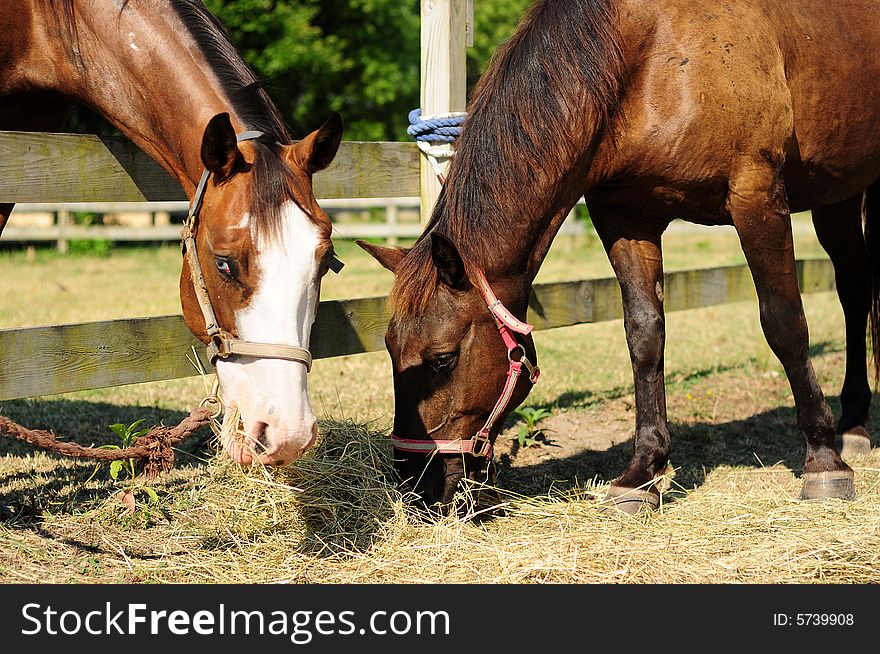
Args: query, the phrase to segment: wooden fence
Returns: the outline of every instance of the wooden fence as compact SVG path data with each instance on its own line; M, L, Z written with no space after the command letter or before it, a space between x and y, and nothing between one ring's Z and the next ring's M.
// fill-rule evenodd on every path
M98 224L94 225L78 225L71 222L70 214L74 212L101 214L148 213L185 213L189 205L185 202L152 202L146 203L117 202L113 203L23 203L17 204L10 220L0 237L0 243L54 243L59 252L67 253L69 241L159 242L180 241L181 223L155 224L155 218L147 225ZM420 221L400 221L401 209L419 211L420 197L390 197L386 198L326 198L321 200L321 206L331 217L334 239L384 239L391 245L396 245L399 239L414 239L420 235L424 226ZM378 208L384 213L384 221L368 222L360 220L342 221L336 220L337 212L355 212ZM50 214L54 216L54 224L38 226L18 224L17 217L27 213ZM576 221L572 215L563 224L559 232L560 236L582 234L586 231L583 222Z
M0 132L0 202L114 202L187 201L181 186L155 162L127 139L115 137L100 137L91 135ZM313 178L316 198L368 198L402 196L419 196L419 151L414 143L398 142L343 142L332 164Z
M0 237L0 243L54 243L59 252L67 253L69 241L158 242L180 241L181 221L188 209L187 201L174 202L50 203L17 203L8 224ZM333 238L344 239L380 238L395 246L400 239L412 239L419 236L424 226L418 221L419 197L390 197L386 198L326 198L321 200L321 206L330 216L333 223ZM77 212L102 215L113 214L147 214L147 224L107 224L81 225L71 222L71 214ZM367 222L362 220L340 221L336 219L340 212L363 212L371 209L381 209L385 220L378 222ZM27 214L48 214L52 224L35 225L20 224L20 219ZM416 221L400 221L401 209L416 214ZM156 224L156 213L166 214L165 224ZM178 214L179 220L167 221L167 214Z
M191 334L180 315L6 330L0 331L0 400L28 397L193 376L199 373L190 361L195 351L202 359L204 348ZM384 336L388 315L384 296L358 299L321 302L312 334L312 350L316 359L384 350ZM530 303L529 319L538 330L617 319L623 317L619 286L615 278L536 284ZM666 273L665 306L667 312L755 299L755 292L749 269L743 265ZM827 291L835 289L831 262L822 258L797 261L800 286L803 293Z

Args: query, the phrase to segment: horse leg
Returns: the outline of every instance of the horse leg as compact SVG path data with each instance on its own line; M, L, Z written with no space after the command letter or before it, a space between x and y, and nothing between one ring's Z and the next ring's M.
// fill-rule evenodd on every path
M872 395L867 376L865 335L871 302L871 282L865 240L862 228L862 193L840 203L813 210L812 217L818 239L834 265L837 292L843 309L845 322L846 356L845 375L841 393L842 413L837 426L841 457L847 459L853 455L871 452L871 444L866 425Z
M590 207L594 224L606 250L622 291L625 332L632 365L635 391L636 421L632 460L624 472L612 482L605 505L612 505L630 514L659 507L660 494L653 480L666 469L670 448L670 438L667 423L664 371L665 321L663 307L663 279L661 235L668 223L654 224L642 233L635 234L623 224L632 225L631 221L621 221L618 216L607 216L602 209Z
M809 337L796 272L789 209L781 171L783 158L768 157L757 165L751 161L739 175L731 177L727 207L736 229L756 287L762 328L769 345L784 367L795 401L798 426L806 442L806 452L801 499L834 497L852 500L854 496L853 470L840 458L835 446L835 433L832 413L817 379L809 357Z

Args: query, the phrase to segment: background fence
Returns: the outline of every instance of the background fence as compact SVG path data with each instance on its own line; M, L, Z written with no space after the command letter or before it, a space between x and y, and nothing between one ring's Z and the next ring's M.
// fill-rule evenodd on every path
M52 242L62 254L68 251L69 241L159 242L178 241L188 207L188 202L114 202L80 203L21 203L16 205L9 223L0 236L0 243L30 244ZM420 197L389 197L385 198L329 198L319 201L333 223L333 237L343 239L384 239L391 245L396 245L399 239L414 239L421 234L423 226L420 222ZM572 235L585 233L585 224L576 220L573 211L558 234ZM75 218L86 213L95 224L83 224Z
M190 359L197 355L209 369L204 357L204 346L194 338L179 315L28 328L0 330L0 400L51 394L199 375ZM384 335L388 319L385 296L321 302L312 334L311 350L316 359L384 350ZM620 290L615 277L535 285L529 306L529 320L537 330L617 319L623 317ZM754 285L746 265L672 272L665 275L665 311L676 311L755 299ZM803 293L834 290L833 266L827 259L797 261L798 278Z

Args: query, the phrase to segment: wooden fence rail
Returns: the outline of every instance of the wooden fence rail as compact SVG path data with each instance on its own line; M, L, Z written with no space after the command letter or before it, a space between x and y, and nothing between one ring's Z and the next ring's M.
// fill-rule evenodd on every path
M192 336L179 315L17 329L0 330L0 400L6 400L193 376L199 374L191 362L194 347L201 359L204 347ZM312 350L316 359L382 350L388 317L385 296L321 302L312 335ZM530 302L529 319L539 330L622 318L620 291L615 278L536 284ZM755 291L749 270L745 265L671 272L665 275L665 311L676 311L755 299ZM802 293L829 291L835 289L833 268L827 259L804 259L796 263Z
M119 202L178 201L187 199L180 185L146 154L125 138L72 134L0 132L0 202ZM419 196L419 151L414 142L343 142L332 164L313 178L316 198L363 198L405 196Z
M68 241L95 241L104 240L118 242L175 242L180 240L182 226L178 224L170 225L138 226L103 225L93 226L78 226L20 227L12 225L5 227L0 243L32 243ZM338 223L333 225L333 238L348 239L381 238L386 239L415 239L422 233L424 226L419 223L400 223L391 225L384 223ZM562 233L573 233L579 229L574 226Z

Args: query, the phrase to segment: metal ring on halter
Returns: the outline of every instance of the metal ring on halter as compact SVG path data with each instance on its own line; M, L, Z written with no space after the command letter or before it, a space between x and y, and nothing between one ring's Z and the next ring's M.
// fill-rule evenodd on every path
M218 409L211 415L212 420L217 418L224 412L224 405L222 399L219 395L219 380L215 380L210 394L199 403L199 408L203 408L209 405L217 405Z
M486 457L491 459L491 454L493 450L493 445L488 435L489 434L484 435L478 432L472 439L473 443L471 453L475 457Z
M213 420L217 418L224 412L224 407L222 399L217 396L210 396L203 399L199 404L199 408L203 408L209 405L215 405L219 408L210 416Z
M524 346L518 343L516 346L508 350L507 355L509 363L519 363L526 359L526 352ZM517 360L512 358L512 354L517 351L518 349L521 354L520 359Z
M511 365L515 363L520 363L525 366L529 374L529 381L535 385L541 370L529 360L523 344L519 344L508 350L508 360ZM512 354L517 351L518 349L521 354L520 359L516 360L512 358Z

